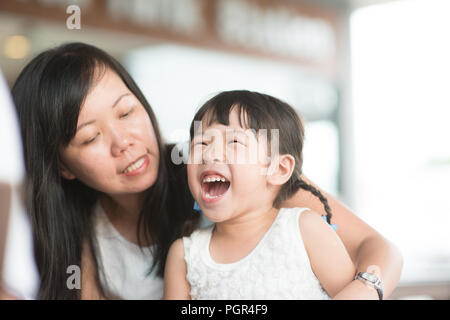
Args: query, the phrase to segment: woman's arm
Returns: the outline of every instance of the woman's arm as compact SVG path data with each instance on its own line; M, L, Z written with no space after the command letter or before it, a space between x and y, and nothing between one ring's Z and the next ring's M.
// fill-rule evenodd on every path
M338 225L337 232L352 260L358 272L376 271L381 279L383 288L384 298L387 298L395 288L400 278L403 262L402 256L397 248L390 242L359 218L336 199L321 190L305 177L301 177L307 182L313 185L323 193L327 197L332 213L332 223ZM284 207L307 207L316 212L322 215L326 214L323 206L319 199L307 191L303 190L299 190L293 197L281 205ZM379 299L376 290L367 286L359 280L354 280L341 291L335 298L356 299Z
M84 300L93 300L106 299L100 292L97 280L97 270L95 266L94 259L89 243L86 241L84 241L81 262L81 299Z
M186 264L184 260L184 249L183 240L180 238L173 243L169 251L166 264L164 278L164 300L187 300L191 299L190 294L190 286L186 278L187 269Z

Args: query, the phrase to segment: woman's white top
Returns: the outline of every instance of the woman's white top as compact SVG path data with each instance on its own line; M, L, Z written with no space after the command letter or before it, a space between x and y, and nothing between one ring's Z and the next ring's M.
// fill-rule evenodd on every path
M97 252L99 264L99 275L101 284L108 296L126 299L150 299L154 300L163 298L163 278L156 276L156 268L149 274L148 274L153 262L153 258L151 252L152 247L146 247L142 248L124 238L115 228L110 221L99 202L97 202L94 211L94 225L97 243Z
M191 288L190 294L192 299L296 299L330 299L311 269L310 262L302 240L299 225L299 216L308 208L282 208L270 228L250 254L237 262L226 264L216 263L211 257L209 249L213 226L195 231L191 236L183 238L184 248L184 256L187 266L187 279Z
M2 152L0 159L0 182L9 184L13 190L9 215L5 251L3 270L3 285L8 292L20 298L28 299L32 299L36 297L39 284L38 274L34 258L31 227L22 202L16 190L22 185L25 175L25 171L23 160L22 144L18 122L15 109L12 102L8 88L0 71L0 148Z

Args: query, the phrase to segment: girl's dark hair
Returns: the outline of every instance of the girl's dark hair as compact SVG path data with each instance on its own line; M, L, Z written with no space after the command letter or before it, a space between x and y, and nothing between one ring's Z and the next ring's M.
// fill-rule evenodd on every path
M193 199L189 196L185 171L185 167L175 167L170 160L170 150L173 146L164 145L154 113L144 96L125 69L113 58L105 52L93 46L82 43L69 43L43 52L34 58L21 72L12 89L12 94L18 113L24 146L24 154L27 173L26 204L31 219L35 248L35 256L40 276L41 284L38 294L39 299L80 299L80 290L69 290L66 284L68 276L67 271L68 266L73 265L81 266L81 256L83 244L87 241L93 253L96 266L99 272L96 252L95 239L91 216L94 204L98 201L99 191L94 190L77 180L66 180L61 177L59 150L67 145L75 135L80 109L92 85L105 70L109 69L116 73L141 103L148 113L156 135L160 157L157 181L148 189L137 227L138 240L142 239L139 233L141 222L145 225L143 238L155 245L153 265L149 265L151 272L156 266L159 277L163 275L166 256L171 243L184 232L188 233L195 227L197 214L189 216L192 212ZM97 271L97 279L101 292L105 294L101 287Z
M327 221L331 223L332 214L326 197L317 189L302 179L302 169L303 159L302 154L304 139L304 128L301 119L294 109L286 103L269 95L243 90L221 92L203 104L196 114L191 124L190 132L191 140L194 136L194 121L203 121L207 127L217 122L218 124L229 125L229 116L232 109L237 108L240 124L244 128L249 129L253 129L257 132L262 129L266 129L269 144L271 140L271 129L279 129L279 154L291 154L295 160L295 166L291 177L281 188L273 204L275 207L279 207L283 201L287 200L299 189L307 190L317 197L322 203L325 209Z

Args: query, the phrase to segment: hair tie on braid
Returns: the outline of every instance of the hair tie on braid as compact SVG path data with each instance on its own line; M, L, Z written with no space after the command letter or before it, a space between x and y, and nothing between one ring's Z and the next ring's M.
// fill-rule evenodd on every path
M327 214L326 216L326 220L331 226L331 218L332 216L331 209L329 206L327 198L317 189L313 186L307 183L303 180L301 178L295 182L295 187L300 188L306 190L310 192L318 198L322 203Z
M337 231L338 227L338 225L336 224L330 224L329 222L329 224L334 231ZM324 215L320 216L326 221L327 221L327 217Z

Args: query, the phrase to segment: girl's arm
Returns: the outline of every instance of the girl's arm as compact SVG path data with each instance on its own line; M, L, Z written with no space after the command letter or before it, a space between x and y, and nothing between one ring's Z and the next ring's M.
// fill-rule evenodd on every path
M309 257L311 268L328 295L333 298L353 280L356 270L351 259L346 250L341 240L332 228L318 214L311 211L306 211L301 214L299 220L299 225L304 245Z
M395 288L400 278L403 263L401 254L397 248L391 243L363 221L337 200L321 190L305 177L301 177L307 182L313 185L323 193L327 197L332 213L332 223L338 225L337 233L343 243L353 262L356 267L358 272L376 271L382 282L383 292L385 298L389 296ZM303 190L299 190L293 197L281 205L284 207L307 207L316 212L322 215L326 214L322 204L317 198L307 191ZM354 280L343 289L336 298L355 299L379 299L376 290L365 285L359 280Z
M191 299L190 294L190 286L186 278L187 270L186 264L184 260L184 249L183 240L180 238L173 243L169 251L166 263L164 278L164 299L169 300L187 300Z

